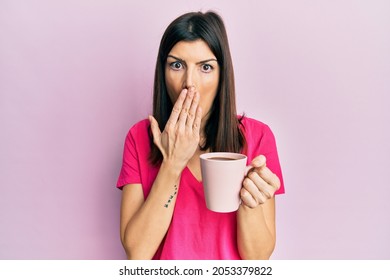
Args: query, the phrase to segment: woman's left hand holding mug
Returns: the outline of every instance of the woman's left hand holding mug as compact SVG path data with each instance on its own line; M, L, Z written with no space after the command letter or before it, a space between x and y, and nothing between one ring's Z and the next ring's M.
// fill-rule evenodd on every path
M254 208L261 204L263 204L268 200L274 197L275 192L280 188L280 181L277 175L272 172L266 165L266 159L264 155L260 155L253 159L250 166L252 167L249 171L243 182L243 186L240 192L241 199L243 204L251 208Z

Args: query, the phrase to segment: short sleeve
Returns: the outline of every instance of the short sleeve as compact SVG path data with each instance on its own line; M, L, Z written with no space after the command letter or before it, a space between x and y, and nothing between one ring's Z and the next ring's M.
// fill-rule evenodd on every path
M136 142L134 138L134 132L132 128L127 135L124 146L123 159L122 165L119 177L116 186L121 189L127 184L132 184L141 183L140 169L140 165Z
M281 184L279 190L274 194L283 194L285 193L283 176L282 177L282 172L279 159L275 137L271 129L267 126L265 126L264 133L264 134L260 143L260 150L264 151L263 152L262 154L266 157L266 164L269 169L278 176L279 179Z
M245 152L248 157L248 165L256 157L263 154L266 158L266 164L269 169L278 176L280 181L281 185L279 189L275 194L281 194L285 193L283 176L280 164L279 159L275 137L272 131L269 126L261 122L251 118L245 117L242 121L243 131L245 135L246 144L246 148Z

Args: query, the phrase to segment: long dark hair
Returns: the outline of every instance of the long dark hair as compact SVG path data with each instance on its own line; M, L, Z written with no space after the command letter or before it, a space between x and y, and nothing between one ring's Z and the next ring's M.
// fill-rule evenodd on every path
M205 42L216 57L220 68L220 75L218 88L205 129L206 140L200 150L205 150L209 149L214 152L240 152L245 143L245 139L240 129L241 119L237 119L234 77L233 66L229 48L228 40L226 30L222 18L214 12L210 11L205 13L199 12L193 12L184 14L173 21L167 28L161 40L156 65L154 83L153 108L153 114L157 121L162 132L171 114L173 105L168 95L165 80L165 68L167 57L174 45L180 41L193 41L201 39ZM150 160L152 164L157 165L162 159L162 155L158 148L153 142L153 139L149 128L151 149Z

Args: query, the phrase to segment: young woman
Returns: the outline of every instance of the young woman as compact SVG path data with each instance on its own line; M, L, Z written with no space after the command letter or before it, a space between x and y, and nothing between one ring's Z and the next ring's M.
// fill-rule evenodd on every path
M237 116L236 109L233 68L226 31L221 17L213 12L196 12L182 15L173 21L166 30L161 41L155 71L153 107L153 116L134 125L130 130L126 138L121 172L116 186L123 190L120 234L122 243L129 259L268 259L273 252L276 238L275 221L275 193L284 193L282 177L274 136L268 126L251 118ZM203 190L199 156L204 153L217 151L242 153L247 155L249 164L255 168L244 179L240 194L242 202L237 212L228 213L215 213L206 208Z

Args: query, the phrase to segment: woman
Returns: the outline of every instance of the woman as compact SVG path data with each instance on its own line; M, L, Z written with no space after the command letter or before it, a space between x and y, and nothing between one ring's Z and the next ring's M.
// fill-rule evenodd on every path
M281 172L274 137L267 125L246 117L237 117L236 110L233 68L225 28L221 17L213 12L184 14L172 22L165 31L160 44L155 73L153 107L153 116L134 125L130 130L126 139L122 167L117 186L123 190L121 210L121 240L129 259L268 259L272 254L275 244L275 203L274 194L284 192ZM215 213L206 208L203 191L199 156L204 153L217 151L245 153L248 157L248 161L254 168L244 180L240 194L242 202L237 212L228 213Z

